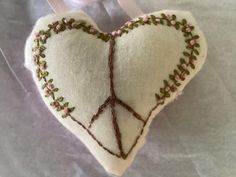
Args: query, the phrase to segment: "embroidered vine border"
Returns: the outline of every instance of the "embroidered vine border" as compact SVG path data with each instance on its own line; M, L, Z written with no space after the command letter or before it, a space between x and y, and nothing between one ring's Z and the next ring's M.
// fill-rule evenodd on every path
M194 26L188 23L186 19L178 21L175 15L171 15L162 13L160 16L148 15L140 17L136 20L126 22L121 28L111 33L104 33L99 31L84 21L77 21L72 18L69 19L63 18L48 25L48 30L41 30L35 34L35 40L34 38L35 45L32 49L34 63L36 67L36 75L39 81L43 81L42 88L45 92L45 97L51 97L53 101L49 104L57 111L62 113L62 118L66 118L68 117L85 129L88 133L98 144L100 146L109 153L116 156L116 157L126 159L136 145L141 135L143 134L144 128L152 113L159 105L164 105L165 99L170 97L172 92L175 92L181 84L180 82L185 80L186 76L190 74L190 69L195 69L195 65L194 63L199 53L198 49L200 46L198 42L200 36L193 34ZM116 97L114 89L113 78L113 61L115 40L116 38L128 33L133 29L143 25L155 25L157 26L162 25L174 28L182 32L185 39L186 47L180 60L179 63L167 79L163 81L163 86L157 94L155 92L156 104L149 112L147 117L143 118L128 105L118 98ZM87 33L95 36L105 42L110 42L109 58L108 61L110 72L110 88L111 94L104 103L99 108L96 114L91 119L89 127L87 127L71 115L75 108L70 106L68 102L65 101L64 97L54 94L59 90L53 83L53 79L49 77L49 73L47 70L47 64L44 52L46 49L45 45L48 39L51 35L60 33L66 30L71 30L73 29L82 30ZM140 132L132 146L127 153L124 153L122 146L121 135L117 122L114 107L115 104L119 104L133 114L136 119L142 121L143 126ZM113 125L120 153L118 154L105 147L89 130L94 122L103 111L108 104L110 103L113 120Z

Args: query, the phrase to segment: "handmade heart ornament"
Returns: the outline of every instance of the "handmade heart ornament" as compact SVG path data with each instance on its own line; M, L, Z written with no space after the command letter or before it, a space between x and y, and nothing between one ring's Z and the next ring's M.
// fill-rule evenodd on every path
M205 39L195 20L189 12L169 10L165 10L141 16L126 23L119 29L110 33L103 33L87 15L81 12L73 12L57 15L49 15L38 20L32 32L27 41L25 49L25 64L33 73L33 78L46 105L58 120L69 130L79 138L107 171L120 176L132 162L137 152L144 144L146 135L153 118L169 103L175 99L182 91L186 85L196 74L201 69L207 54L207 47Z

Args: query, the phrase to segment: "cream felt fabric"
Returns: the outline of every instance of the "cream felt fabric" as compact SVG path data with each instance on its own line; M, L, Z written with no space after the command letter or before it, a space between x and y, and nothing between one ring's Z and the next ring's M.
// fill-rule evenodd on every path
M163 80L166 80L179 63L179 59L181 58L186 47L185 39L182 33L174 28L160 25L145 25L132 29L129 33L115 39L114 67L113 71L114 77L114 89L117 97L135 110L141 117L146 118L151 110L155 105L157 101L155 95L163 85ZM50 78L53 78L53 84L60 90L54 94L57 96L63 96L70 106L74 106L75 110L71 114L87 128L93 115L95 115L98 109L110 95L110 86L108 60L110 43L102 41L95 36L87 33L82 30L71 29L51 36L45 45L46 49L44 53L46 55L47 67ZM179 20L186 19L190 24L194 26L194 33L200 36L198 43L200 44L199 53L195 62L195 69L190 69L190 73L177 89L177 91L171 93L170 97L165 99L164 104L157 107L151 114L149 119L143 128L143 122L135 118L133 114L119 104L115 104L115 109L124 153L129 154L125 159L111 154L103 148L99 144L84 128L68 117L63 120L62 113L52 108L49 103L54 100L50 97L45 97L45 91L41 89L43 82L37 80L35 72L36 69L33 63L33 54L32 49L34 45L33 41L35 37L34 34L40 30L46 30L48 25L55 21L60 20L64 17L69 19L82 20L89 24L93 25L96 29L100 31L94 22L85 14L81 12L71 12L66 14L54 15L49 15L38 20L31 34L27 40L25 51L25 66L32 71L34 80L45 103L53 114L64 126L78 137L87 147L105 169L109 172L120 176L132 162L138 150L143 146L150 124L159 111L178 96L186 85L195 75L201 68L205 60L207 52L207 47L205 39L195 20L189 12L169 10L163 10L163 11L151 13L156 16L161 16L161 13L170 14L175 14ZM120 153L113 125L111 109L109 104L89 130L99 141L105 147L116 154ZM131 151L130 150L137 137L139 137L137 143Z

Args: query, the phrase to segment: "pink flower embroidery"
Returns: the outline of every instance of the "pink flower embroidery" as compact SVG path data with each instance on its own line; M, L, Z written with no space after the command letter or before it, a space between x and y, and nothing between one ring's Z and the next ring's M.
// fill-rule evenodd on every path
M128 21L127 23L126 21L126 24L129 28L132 24L132 21Z
M59 102L55 101L54 103L53 101L52 107L55 109L60 107L61 106Z
M187 24L185 30L187 32L191 32L192 30L192 26L189 24Z
M94 33L96 31L92 26L89 30L90 33Z
M111 36L116 36L117 35L117 31L113 31L111 34L113 35Z
M190 46L191 44L192 46L196 44L196 39L192 39L190 42Z
M34 55L33 57L34 59L33 60L35 64L37 64L39 60L39 58Z
M46 94L50 94L51 90L47 88L45 91Z
M121 30L118 30L117 33L117 35L120 35L121 34Z
M160 23L160 19L158 18L157 18L154 20L158 23Z
M67 115L68 115L70 111L68 107L65 107L64 110L64 114Z
M175 78L176 81L179 81L180 79L179 75L176 75Z
M171 14L170 16L168 13L167 18L168 20L172 20Z
M46 40L47 38L47 36L46 35L42 35L41 38L42 40Z
M55 87L54 86L52 83L48 83L47 88L51 90Z
M39 55L41 53L40 49L36 49L34 52L35 55Z
M187 68L187 66L184 62L183 64L180 65L185 69Z
M40 34L39 33L35 33L36 40L37 39L41 38L40 37Z
M70 25L74 28L78 26L78 23L74 22Z
M170 22L173 26L174 24L175 26L176 22L175 20L171 20L171 22Z
M41 70L45 70L46 68L46 64L40 64L40 68Z
M58 24L58 21L54 22L51 24L54 26Z
M56 27L57 30L60 30L61 29L61 25L59 23Z

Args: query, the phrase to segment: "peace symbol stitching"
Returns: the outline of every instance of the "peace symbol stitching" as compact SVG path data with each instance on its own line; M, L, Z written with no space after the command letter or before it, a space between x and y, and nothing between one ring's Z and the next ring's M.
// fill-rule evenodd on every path
M154 15L147 15L143 17L139 17L137 20L129 21L119 29L110 33L104 33L99 31L92 26L83 21L76 20L72 18L70 19L63 18L48 25L48 30L41 30L35 34L35 38L34 41L35 45L32 49L34 63L36 67L36 74L39 81L43 81L42 89L45 91L45 97L51 97L53 101L49 104L59 112L62 112L62 118L69 118L86 130L89 135L105 150L118 158L126 159L136 145L140 137L143 133L145 126L149 119L152 113L159 105L163 105L165 101L173 92L177 91L177 88L181 85L181 81L184 81L186 76L190 74L190 69L194 69L195 65L194 63L197 59L196 55L200 55L198 49L200 46L198 42L200 36L193 34L195 28L184 19L178 21L176 15L171 15L162 13L159 17ZM113 66L116 38L130 32L133 29L143 25L154 25L158 26L161 25L174 28L182 32L185 39L186 47L178 65L163 83L163 87L159 89L159 93L154 93L156 100L156 104L149 112L147 117L145 118L140 115L130 106L117 97L114 89L113 76L114 78L113 72L114 64ZM53 79L49 77L49 73L47 70L47 66L46 57L44 53L46 49L45 44L50 37L66 30L71 30L73 29L82 30L87 33L95 36L105 42L109 42L109 51L108 62L110 86L110 95L98 109L91 119L88 128L77 119L71 115L75 107L70 107L69 102L65 102L65 98L60 96L56 97L55 94L59 89L53 84ZM137 120L141 121L143 125L139 135L136 138L133 144L127 153L124 152L122 142L122 135L117 120L115 108L115 104L118 104L131 113ZM108 106L109 104L111 108L112 122L117 144L119 149L119 153L116 153L105 147L90 130L91 126L96 122L100 115Z

